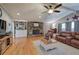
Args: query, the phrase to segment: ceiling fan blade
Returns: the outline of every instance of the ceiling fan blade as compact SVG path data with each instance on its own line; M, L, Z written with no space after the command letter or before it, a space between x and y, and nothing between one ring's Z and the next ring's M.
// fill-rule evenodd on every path
M53 11L59 13L61 11L55 10Z
M50 9L48 7L44 5L45 8L48 9Z
M62 6L62 4L58 4L60 5L57 5L54 9L58 8L58 7Z

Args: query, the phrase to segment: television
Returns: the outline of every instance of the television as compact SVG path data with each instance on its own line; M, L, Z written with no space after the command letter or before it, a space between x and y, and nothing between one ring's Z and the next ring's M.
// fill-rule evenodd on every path
M0 35L2 35L6 33L6 21L5 21L1 19L0 20Z

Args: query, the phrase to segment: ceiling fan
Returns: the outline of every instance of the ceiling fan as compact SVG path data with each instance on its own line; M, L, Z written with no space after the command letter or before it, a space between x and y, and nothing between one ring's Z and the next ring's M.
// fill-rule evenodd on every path
M60 11L56 9L62 6L62 4L52 3L48 4L45 4L44 7L48 10L41 13L45 13L48 12L49 14L54 12L59 13Z

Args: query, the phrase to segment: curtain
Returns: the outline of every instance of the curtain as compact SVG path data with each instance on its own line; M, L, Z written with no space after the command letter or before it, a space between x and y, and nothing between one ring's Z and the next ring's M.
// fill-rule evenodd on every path
M62 29L62 25L60 24L58 24L58 32L61 32L62 31L61 27Z
M70 33L71 29L71 22L66 22L66 31L69 31Z
M75 32L79 32L79 21L75 21L75 29L74 27Z

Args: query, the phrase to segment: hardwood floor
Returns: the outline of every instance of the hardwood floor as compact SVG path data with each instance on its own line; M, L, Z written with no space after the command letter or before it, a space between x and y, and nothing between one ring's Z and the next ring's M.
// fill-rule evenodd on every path
M31 36L33 37L25 38L27 37L20 38L16 38L15 40L16 42L9 48L7 50L4 54L5 55L38 55L38 52L36 48L33 44L33 41L38 40L43 40L43 36Z

